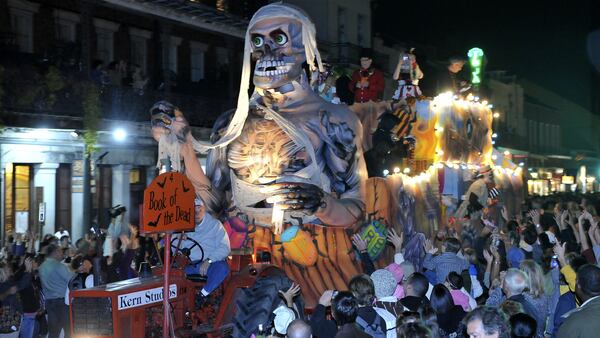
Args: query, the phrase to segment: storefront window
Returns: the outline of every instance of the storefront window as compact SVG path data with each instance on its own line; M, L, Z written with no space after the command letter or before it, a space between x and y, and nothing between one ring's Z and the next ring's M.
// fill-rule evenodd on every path
M5 171L5 229L4 227L5 234L15 232L25 232L29 227L31 192L31 166L27 164L7 164Z

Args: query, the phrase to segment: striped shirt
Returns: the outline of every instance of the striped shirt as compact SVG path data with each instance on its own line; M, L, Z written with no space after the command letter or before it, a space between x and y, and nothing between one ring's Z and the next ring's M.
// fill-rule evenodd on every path
M449 252L445 252L435 257L428 252L426 256L423 265L423 267L429 270L434 271L436 275L436 283L442 283L445 281L448 274L453 271L459 274L464 270L468 270L470 265L468 261L465 259L456 255L457 254Z

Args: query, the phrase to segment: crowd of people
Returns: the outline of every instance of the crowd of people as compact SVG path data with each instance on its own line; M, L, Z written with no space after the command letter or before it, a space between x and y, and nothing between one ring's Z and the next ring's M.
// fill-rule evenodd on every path
M596 337L600 331L600 303L600 235L596 210L597 196L576 197L570 194L568 203L556 198L536 199L528 201L528 211L517 215L507 215L506 210L497 225L489 221L469 220L461 232L448 227L426 241L424 248L426 254L421 268L403 259L403 236L391 230L388 234L388 241L395 249L394 261L380 270L375 268L368 255L360 255L365 273L354 277L349 283L346 290L328 290L323 293L316 308L308 318L275 315L273 328L274 336L303 337L467 337L473 338L510 337ZM356 250L363 253L367 244L356 234L352 239ZM283 299L292 298L287 290L282 290ZM292 294L299 294L298 287L294 284Z
M308 316L301 315L293 299L302 293L297 284L281 292L281 306L275 311L270 335L300 337L448 337L594 337L600 330L600 321L595 320L600 313L600 235L595 197L586 196L566 202L551 199L529 201L530 210L524 214L511 216L504 212L498 226L489 221L469 220L461 232L447 227L425 242L423 249L426 253L421 268L403 258L404 237L390 229L387 239L395 252L393 262L378 270L365 252L368 244L357 234L351 239L361 257L364 273L356 276L348 283L347 290L327 290L321 296L318 304ZM1 337L59 337L62 329L69 334L69 291L136 277L141 263L157 264L158 252L154 246L158 239L139 236L137 226L122 226L118 216L107 230L93 228L86 236L72 243L67 231L61 230L40 239L29 233L10 236L2 252L0 267ZM216 225L225 248L228 242L221 226ZM199 215L198 226L207 222Z

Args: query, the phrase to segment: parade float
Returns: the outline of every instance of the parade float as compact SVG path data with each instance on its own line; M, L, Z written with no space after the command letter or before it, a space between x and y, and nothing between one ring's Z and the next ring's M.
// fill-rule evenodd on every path
M251 253L250 271L264 260L273 267L268 274L254 274L251 283L227 285L223 288L234 302L221 305L220 323L232 321L234 336L245 337L256 331L259 324L268 325L270 315L276 304L278 288L289 287L292 280L300 285L306 309L314 307L324 290L345 290L350 279L363 271L358 252L352 245L351 236L358 234L367 241L369 257L379 266L389 263L394 252L385 240L390 228L404 235L404 258L419 268L424 257L424 239L443 229L470 225L468 220L477 220L483 216L498 220L504 196L516 197L508 208L514 210L521 196L522 185L520 168L503 159L493 148L492 133L494 114L489 105L472 95L460 98L448 92L431 99L402 98L389 103L385 114L391 117L411 116L411 128L389 129L392 139L406 148L399 160L381 171L380 177L368 177L362 146L362 127L356 115L347 106L328 102L312 90L304 65L308 63L311 73L324 71L316 44L314 25L301 10L285 4L271 4L260 9L251 20L246 34L242 76L237 108L223 115L215 124L209 143L193 139L185 116L202 112L183 112L166 102L158 103L152 110L153 137L159 142L159 167L162 172L177 171L185 174L206 206L206 210L222 221L229 235L233 251L242 254ZM206 156L206 167L201 166L197 156ZM255 90L249 95L250 80L254 82Z

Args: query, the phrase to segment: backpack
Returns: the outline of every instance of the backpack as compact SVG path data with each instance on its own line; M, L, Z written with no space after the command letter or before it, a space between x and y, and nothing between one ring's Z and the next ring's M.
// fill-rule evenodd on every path
M384 321L382 317L378 314L377 314L374 321L370 324L365 321L362 317L358 316L356 319L356 323L364 332L372 337L377 338L386 338L387 335L384 329L383 325Z

